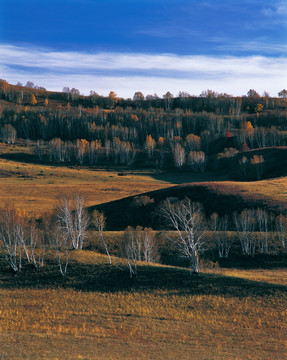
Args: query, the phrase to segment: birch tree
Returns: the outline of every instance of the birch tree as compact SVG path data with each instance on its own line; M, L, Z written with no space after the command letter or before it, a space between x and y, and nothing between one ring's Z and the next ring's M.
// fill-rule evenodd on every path
M275 218L275 227L278 237L282 250L283 251L285 251L286 247L287 228L287 218L281 214Z
M16 272L21 271L24 258L28 263L32 263L38 269L38 264L43 262L43 258L39 257L39 263L36 259L35 250L39 242L39 232L34 222L29 223L24 211L7 209L1 216L0 225L0 239L6 259L10 267Z
M137 268L138 252L138 248L134 230L132 227L128 227L126 230L123 242L122 252L124 257L127 261L128 266L130 274L130 278L136 277L137 275Z
M10 124L5 124L1 130L1 135L2 141L8 144L14 144L16 139L17 133L16 129Z
M224 215L221 219L217 213L213 213L210 218L210 224L215 236L218 252L219 257L222 258L228 258L231 246L232 246L233 241L227 235L227 231L229 219L228 215Z
M239 237L243 254L247 256L250 255L254 256L255 254L256 243L255 241L253 232L255 223L253 210L245 209L239 214L235 213L233 214L235 226Z
M181 257L189 260L191 268L195 274L200 271L199 264L199 254L205 250L206 243L205 234L205 230L206 226L204 217L202 211L202 206L198 203L193 203L189 198L185 198L183 201L173 202L169 199L165 200L159 210L159 213L165 222L170 225L171 228L175 230L177 235L174 241L168 235L168 239L175 242Z
M104 247L109 260L110 265L112 263L110 254L105 240L103 235L103 231L105 226L106 219L103 213L102 213L97 210L96 209L93 213L93 223L99 233Z
M269 221L269 214L264 210L260 208L257 208L255 212L259 234L259 249L262 253L267 254L269 253L268 239Z
M72 201L70 199L64 198L61 200L58 211L58 221L62 230L66 237L69 241L74 249L82 249L84 240L87 238L87 231L89 224L89 216L84 208L85 198L77 194Z

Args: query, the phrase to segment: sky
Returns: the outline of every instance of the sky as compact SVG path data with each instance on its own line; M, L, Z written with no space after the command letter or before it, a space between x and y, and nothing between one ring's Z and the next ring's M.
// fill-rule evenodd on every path
M91 90L106 96L111 91L116 92L119 97L132 98L135 92L140 91L145 95L154 94L161 96L169 91L176 96L181 90L195 96L207 89L236 96L246 94L249 89L254 89L262 95L265 90L272 96L277 96L278 92L287 87L287 0L219 0L72 0L0 0L0 77L13 84L21 82L24 86L28 80L49 90L62 91L63 87L76 88L87 96Z

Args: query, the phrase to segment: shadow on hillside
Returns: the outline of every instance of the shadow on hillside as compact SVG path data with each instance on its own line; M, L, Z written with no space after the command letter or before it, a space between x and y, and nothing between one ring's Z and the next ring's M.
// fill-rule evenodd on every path
M171 293L186 295L210 295L241 298L243 297L273 295L286 294L286 286L272 284L225 276L217 274L211 274L201 273L197 275L190 274L190 270L165 267L139 266L137 278L130 279L128 267L121 265L112 265L107 264L95 265L86 265L75 263L69 265L68 273L66 277L61 276L56 267L52 267L48 265L38 271L30 267L26 267L19 273L14 274L6 269L2 269L0 275L0 288L11 289L32 288L36 289L55 288L73 289L77 291L92 292L90 291L105 292L133 291L146 292L156 290L162 290Z
M93 170L104 169L107 171L118 172L118 176L134 175L135 176L146 176L166 183L177 184L209 181L226 180L226 178L219 174L207 173L203 174L190 171L181 171L173 168L162 170L155 170L144 167L129 168L118 164L116 165L105 163L98 164L92 167L86 166L81 167L76 163L57 162L46 160L40 160L37 156L23 152L19 152L15 153L8 153L0 154L0 158L19 162L23 162L36 165L41 165L61 167L71 167L81 169L80 168Z

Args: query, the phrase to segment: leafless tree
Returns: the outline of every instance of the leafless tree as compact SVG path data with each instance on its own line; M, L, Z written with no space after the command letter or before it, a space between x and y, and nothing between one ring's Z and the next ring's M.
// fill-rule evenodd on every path
M255 128L254 135L255 135L255 139L257 143L258 148L265 148L266 146L266 142L267 136L266 129L263 127L257 127L259 128Z
M69 262L69 252L71 248L69 243L69 239L66 234L58 223L53 225L53 231L49 231L48 236L49 240L49 244L53 247L56 252L56 257L57 265L62 276L66 275Z
M61 201L58 211L58 220L62 230L65 235L70 242L72 247L75 249L83 249L83 243L87 236L87 231L89 224L89 218L88 214L84 208L85 199L77 193L74 197L73 202L71 200L64 197Z
M175 165L180 168L184 166L186 160L186 156L184 147L179 143L176 143L175 147L174 148L174 153L173 153Z
M137 270L138 250L138 246L137 241L135 235L135 230L131 227L127 227L123 241L122 251L124 257L127 261L128 266L130 273L130 278L136 277L137 275Z
M242 251L244 255L250 255L254 256L255 254L256 244L253 233L255 224L254 215L253 211L248 209L244 209L240 214L236 213L233 214L234 221L238 235L240 240Z
M205 250L206 241L205 236L205 220L202 211L202 206L198 203L193 203L189 198L185 198L183 201L173 202L169 199L165 200L159 210L159 213L164 220L176 231L177 236L175 240L173 240L168 236L168 240L174 241L179 251L181 257L188 259L190 261L190 265L194 273L199 273L199 254Z
M16 129L10 124L5 124L1 130L1 135L2 141L7 143L8 144L14 144L14 143L16 139L17 133Z
M137 273L137 261L155 262L157 257L157 249L155 243L155 238L151 228L142 228L140 225L135 228L129 226L126 230L124 239L123 250L124 256L127 260L130 271L131 277L135 276Z
M157 251L155 243L155 238L154 233L153 233L151 228L144 228L142 236L142 246L143 260L147 262L155 262L157 257Z
M104 247L109 260L110 265L112 263L110 254L105 240L103 234L104 226L105 228L106 219L103 213L102 213L97 210L96 209L93 213L93 223L99 233Z
M0 226L0 237L2 242L4 253L8 263L15 272L20 271L22 267L22 254L21 243L20 243L16 233L16 229L14 225L15 223L15 213L7 209L2 215Z
M23 256L25 257L28 263L33 263L36 268L38 268L38 264L43 262L43 253L39 258L39 263L36 258L35 251L39 243L39 231L33 221L29 223L27 218L15 210L7 209L1 214L0 227L0 238L6 258L8 263L15 272L22 269Z
M281 214L275 218L275 228L277 232L277 235L283 251L286 249L286 245L287 227L287 218Z
M229 255L230 249L232 245L233 241L227 236L227 232L229 219L228 215L224 215L221 219L217 213L213 213L210 218L211 227L214 232L217 245L218 253L219 257L222 258L227 258Z
M257 226L258 226L259 234L259 251L265 254L268 254L269 250L268 241L269 219L269 214L264 210L260 208L259 208L255 211Z

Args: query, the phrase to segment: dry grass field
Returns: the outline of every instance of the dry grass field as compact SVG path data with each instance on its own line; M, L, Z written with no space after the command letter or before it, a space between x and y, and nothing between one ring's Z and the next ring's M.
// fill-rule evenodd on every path
M205 270L197 276L191 275L188 269L140 263L138 277L130 281L127 265L123 259L113 257L113 264L109 266L107 257L86 249L71 252L67 276L61 276L52 253L47 254L46 265L38 270L32 269L30 265L25 266L21 272L13 274L9 269L0 253L0 359L11 360L33 359L38 360L68 360L81 359L92 360L147 359L244 360L282 360L287 358L287 272L286 268L266 269L252 269L220 268ZM38 217L52 211L60 197L79 192L85 195L87 206L100 204L149 191L160 189L183 183L197 182L196 186L227 195L237 195L240 199L264 202L271 208L286 209L287 195L287 178L272 179L252 183L240 182L203 182L208 177L181 172L163 173L153 170L123 170L93 169L28 163L0 157L0 207L13 206L26 210L29 216ZM0 145L1 154L23 152L20 147ZM109 233L110 243L115 242L119 233Z
M191 183L198 187L204 198L206 191L229 196L236 196L245 201L251 201L265 206L272 210L282 211L286 210L287 196L287 177L251 182L219 181L206 181L212 179L209 174L198 174L187 172L163 172L155 170L141 170L121 169L68 167L59 165L55 166L31 163L2 158L1 155L14 154L31 153L31 148L14 145L0 144L0 197L1 201L0 208L4 208L8 205L23 209L32 217L38 217L53 210L61 196L70 196L77 191L85 196L87 206L97 205L150 191L167 188L178 184Z
M127 267L123 260L113 258L113 266L108 265L107 258L86 250L73 252L66 279L59 276L56 268L50 265L33 274L28 274L24 272L12 276L5 271L1 273L0 334L1 359L128 359L261 359L285 359L287 354L286 319L287 300L286 296L287 270L278 270L275 277L273 272L263 270L259 272L234 270L203 273L197 276L191 275L189 270L155 265L149 267L143 263L139 266L138 279L130 280Z
M18 208L25 209L29 216L38 217L47 212L51 212L56 205L61 196L70 196L74 193L80 193L85 196L87 206L98 204L114 200L148 191L162 188L169 185L164 181L158 180L153 177L154 171L142 171L135 174L128 170L126 176L119 176L117 171L102 169L93 170L51 166L21 163L15 161L0 159L0 189L1 207L2 209L9 204Z

